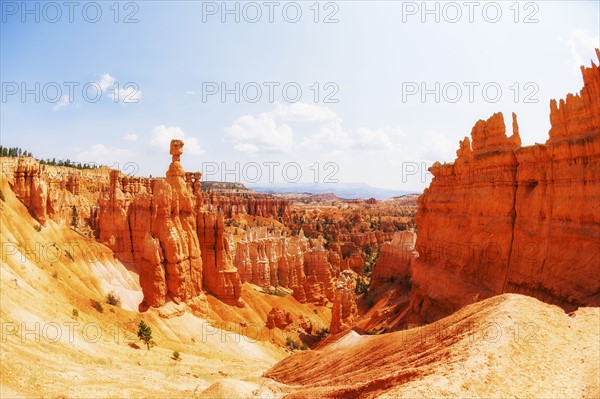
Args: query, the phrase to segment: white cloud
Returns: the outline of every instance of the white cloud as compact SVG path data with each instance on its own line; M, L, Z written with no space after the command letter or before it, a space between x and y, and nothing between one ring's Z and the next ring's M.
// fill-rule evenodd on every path
M122 137L123 140L134 142L138 140L140 138L135 134L133 134L129 133L131 134L126 134L123 136Z
M254 145L247 143L239 143L234 146L234 150L245 153L252 154L258 152L258 148Z
M135 154L129 150L116 148L111 148L99 143L98 143L93 145L88 149L78 152L75 158L78 162L85 163L96 163L106 165L110 167L115 167L117 164L122 166L130 162L134 159ZM116 169L120 169L118 165Z
M324 106L302 103L287 105L277 103L273 111L260 113L258 116L246 115L235 120L232 125L225 129L225 137L232 142L236 151L245 153L270 152L289 152L293 150L308 151L315 151L326 150L330 154L334 151L387 151L396 149L403 132L399 128L386 126L378 129L360 128L355 134L351 134L344 129L343 122L332 109ZM300 130L303 134L296 134L292 128L286 122L300 124L314 124Z
M311 123L331 121L336 119L336 112L324 106L302 103L296 103L289 105L284 105L277 103L273 111L261 113L257 116L245 115L235 120L232 125L225 129L225 137L233 143L236 151L248 153L255 153L260 151L271 152L291 152L294 142L294 134L292 128L284 122L303 123ZM320 143L334 142L339 143L345 141L344 133L341 128L341 120L321 126L312 140L305 139L304 143L305 147L316 147Z
M179 139L184 141L184 153L197 155L205 152L202 148L197 138L187 135L178 127L168 127L164 125L160 125L153 128L151 132L151 138L149 144L151 148L161 153L169 153L170 145L170 141L173 139Z
M415 153L416 157L421 159L435 161L446 161L451 162L455 160L456 156L456 152L459 146L458 141L449 139L448 137L433 130L425 131L420 141L420 148Z
M600 47L600 35L593 36L587 31L583 29L577 29L572 32L569 39L566 43L570 46L574 61L573 67L576 73L580 73L580 66L584 65L589 67L589 58L594 54L594 49Z
M320 126L317 132L305 138L300 145L300 148L305 148L311 150L317 150L325 148L328 149L347 149L353 146L354 142L355 142L343 128L341 119L338 118L324 125Z
M115 102L119 102L123 104L130 103L138 103L142 95L142 92L136 83L130 82L122 84L114 77L108 73L104 73L99 81L93 82L96 83L103 93L108 94L108 98Z
M225 128L225 137L237 144L249 144L254 146L258 150L272 152L287 152L291 150L293 142L293 133L291 128L286 124L278 125L276 119L273 113L263 112L257 117L250 115L246 115L239 118L229 127ZM247 145L244 148L249 149Z
M187 91L184 93L189 96L193 96L197 93L195 91L191 90Z
M280 118L285 121L296 122L319 122L331 120L337 117L335 112L328 107L317 105L299 102L289 105L283 105L277 103L276 108L273 112L273 114L276 118Z
M56 111L68 106L70 103L70 99L68 95L63 95L59 101L53 106L53 110Z
M355 145L357 149L372 150L380 151L389 150L395 150L397 147L397 140L401 132L398 128L385 127L373 130L369 128L359 128L357 134L357 139Z
M116 79L108 73L104 73L101 77L101 81L95 82L99 85L100 89L104 92L107 91L110 87L114 85Z
M127 103L138 103L142 95L142 91L136 85L128 84L127 83L125 88L119 88L116 90L111 90L111 97L114 102Z

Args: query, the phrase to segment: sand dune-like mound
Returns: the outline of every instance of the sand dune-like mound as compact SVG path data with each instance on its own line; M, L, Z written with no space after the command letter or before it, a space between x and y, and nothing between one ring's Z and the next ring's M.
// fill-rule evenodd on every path
M567 315L558 307L543 303L534 298L513 294L504 294L473 304L446 318L427 326L383 335L363 336L359 339L343 339L344 345L333 343L319 350L296 354L281 361L264 375L295 388L289 397L297 398L448 397L599 397L600 332L600 308L583 308Z

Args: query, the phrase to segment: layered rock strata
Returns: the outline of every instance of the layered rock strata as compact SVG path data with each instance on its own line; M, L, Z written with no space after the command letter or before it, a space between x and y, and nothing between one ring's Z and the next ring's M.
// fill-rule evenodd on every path
M546 143L521 148L516 115L512 119L513 135L507 138L502 114L496 114L486 121L478 121L471 132L472 142L467 138L461 141L456 161L450 164L434 164L430 169L434 177L429 187L419 199L417 250L420 255L413 268L413 290L411 298L411 315L417 322L430 322L453 312L471 302L506 292L523 293L571 310L581 306L600 306L600 158L600 68L593 63L590 68L582 68L584 86L578 95L569 95L558 103L552 99L550 107L551 130Z
M408 281L412 272L413 264L418 255L415 250L416 234L409 231L400 231L395 233L392 240L381 245L379 256L373 270L371 288L373 289L384 283L399 280Z
M332 311L332 318L330 326L330 330L332 334L336 334L347 329L352 327L357 319L358 311L355 292L356 280L356 274L349 270L343 270L335 281L335 290Z

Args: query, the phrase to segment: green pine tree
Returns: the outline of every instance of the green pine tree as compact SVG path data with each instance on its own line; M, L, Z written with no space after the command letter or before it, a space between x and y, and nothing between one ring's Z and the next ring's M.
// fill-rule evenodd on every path
M141 320L138 326L138 331L137 335L139 339L141 339L147 346L148 351L150 347L156 345L152 339L152 332L151 327L146 324L143 320Z

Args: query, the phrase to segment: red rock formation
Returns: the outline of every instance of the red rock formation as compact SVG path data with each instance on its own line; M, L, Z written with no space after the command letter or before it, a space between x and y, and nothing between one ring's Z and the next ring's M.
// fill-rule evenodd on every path
M153 196L146 192L146 186L137 180L127 181L127 190L135 193L135 199L129 209L128 227L131 235L133 257L140 270L140 281L144 294L144 300L140 306L142 310L150 306L163 306L168 296L176 302L189 300L201 294L202 286L202 262L198 238L196 234L195 205L195 197L185 184L183 169L179 160L182 151L183 143L175 139L171 143L172 164L170 164L166 179L156 181L153 186Z
M241 294L240 282L236 270L232 264L224 234L223 216L203 211L201 206L200 173L185 174L179 160L182 152L183 143L175 139L171 145L172 162L169 167L166 179L146 179L123 177L115 170L111 175L109 195L100 201L99 222L99 240L109 245L122 260L130 261L139 268L140 281L144 294L144 300L140 306L141 310L164 305L169 298L176 302L191 301L201 295L203 280L207 289L223 300L237 303Z
M241 282L237 270L233 265L230 254L228 241L224 238L224 224L223 215L207 212L199 212L197 216L198 234L200 242L204 267L204 281L207 289L223 300L238 305L242 305L239 301L241 294Z
M102 243L110 247L121 260L125 262L133 262L132 245L128 217L128 212L132 199L130 195L124 193L119 179L119 171L113 170L110 174L110 183L108 195L100 199L99 203L98 224L99 231L98 240Z
M243 282L249 282L264 287L282 285L278 278L279 259L283 257L287 256L287 238L278 231L270 234L267 229L263 227L250 230L246 232L244 238L237 243L235 249L235 258L234 263Z
M583 68L584 86L579 95L569 95L557 108L555 100L551 102L551 124L550 137L546 144L520 148L516 118L513 114L513 136L506 137L502 114L496 114L487 121L479 121L472 130L473 144L466 138L460 144L454 164L434 164L430 169L434 177L429 187L419 199L417 251L420 255L414 266L411 302L413 321L428 322L444 316L473 301L505 292L525 293L570 310L582 305L600 306L600 279L598 275L600 254L600 69L593 63L591 68Z
M291 237L285 241L285 249L284 256L279 257L277 267L278 271L277 275L281 286L289 288L293 290L293 296L299 301L303 303L307 301L304 285L306 278L304 267L304 253L308 250L309 242L301 230L299 235Z
M13 190L17 196L26 206L34 218L43 225L49 218L60 224L71 225L73 212L71 207L75 206L78 220L78 230L85 234L92 233L89 225L93 224L92 216L97 210L97 205L100 191L108 189L108 174L106 169L89 170L91 169L80 170L67 167L61 167L41 164L33 158L26 157L3 159L2 165L5 173L12 176Z
M283 330L289 325L293 323L293 321L291 313L282 310L278 308L272 308L272 310L268 313L266 323L267 328L271 329L278 328Z
M74 195L80 195L80 184L81 176L78 174L75 173L68 175L65 185L66 190L70 192Z
M236 243L235 250L234 264L237 269L242 282L249 282L263 287L280 286L292 289L296 298L303 302L307 301L304 289L304 285L306 278L304 271L304 254L309 248L309 240L305 238L302 232L297 236L289 237L277 230L271 232L264 226L246 231L243 239Z
M373 270L371 288L373 289L386 282L393 280L407 280L410 276L412 272L412 267L417 255L414 248L416 239L416 234L408 231L400 231L395 233L392 241L382 244L379 256Z
M18 159L18 162L14 170L14 181L13 190L16 195L27 207L34 218L38 220L41 224L45 224L47 217L46 206L48 195L48 191L46 183L40 177L40 166L38 162L32 158L23 157Z
M270 232L265 228L257 228L246 232L244 238L236 243L234 263L239 273L242 282L250 282L263 287L280 286L292 289L294 297L301 302L311 302L323 304L333 300L334 292L333 280L338 274L344 263L336 250L329 250L324 247L324 239L320 237L314 240L307 239L302 231L296 236L289 237L277 231Z
M551 111L550 115L551 127L549 134L550 139L547 143L556 143L562 140L574 141L574 139L597 135L597 130L600 125L600 114L598 110L600 99L600 81L598 77L598 67L592 61L592 68L587 68L581 65L581 70L583 77L584 87L578 95L568 94L566 100L561 99L558 107L556 100L552 100L550 104ZM600 50L596 49L596 54L600 61Z
M286 221L290 215L290 210L289 201L286 199L275 198L269 195L251 192L244 194L235 194L227 195L211 193L205 197L205 204L209 210L223 213L225 217L230 218L237 214L247 214L257 216L279 218Z
M304 253L304 267L306 278L304 285L304 291L307 301L319 304L325 304L328 300L333 302L334 296L334 284L333 280L339 273L339 264L337 269L329 262L329 251L324 248L324 241L322 236L318 236L320 237L312 244L310 249Z
M149 179L121 177L118 171L113 171L111 175L109 195L100 201L100 210L98 214L99 240L112 248L120 259L131 262L139 267L140 283L144 292L144 300L140 309L162 306L170 298L176 302L189 301L201 295L203 282L208 290L223 300L240 305L241 286L238 274L232 263L227 241L224 235L223 215L206 211L203 206L206 196L200 189L200 173L185 173L180 162L183 143L175 139L171 145L172 162L169 167L166 179Z
M335 282L335 288L332 312L332 318L330 328L331 334L336 334L352 327L357 318L358 310L356 302L355 288L356 284L356 274L349 270L343 270Z

